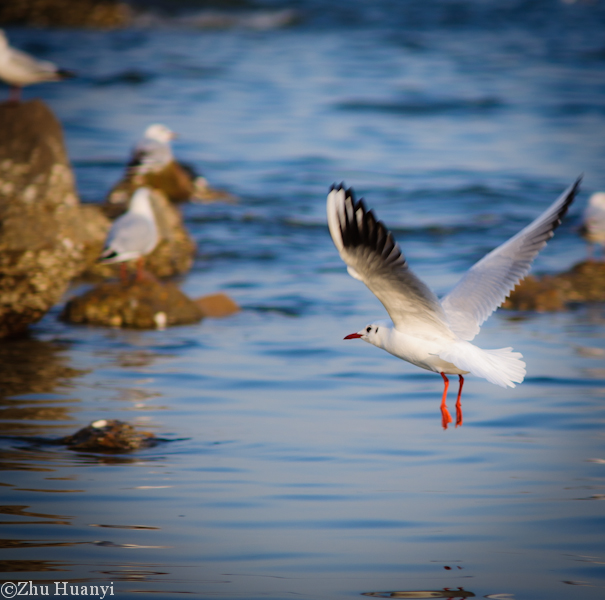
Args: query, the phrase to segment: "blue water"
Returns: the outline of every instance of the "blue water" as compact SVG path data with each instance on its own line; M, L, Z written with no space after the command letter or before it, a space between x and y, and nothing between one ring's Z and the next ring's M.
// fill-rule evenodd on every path
M363 594L400 592L399 597L478 597L526 599L603 598L605 582L605 308L598 304L556 314L495 313L475 341L484 348L511 346L524 354L529 372L523 385L505 390L469 376L463 394L464 426L443 431L438 407L443 381L370 346L342 338L385 312L365 286L349 277L330 239L325 222L325 197L331 183L345 180L395 233L413 269L441 295L477 260L532 219L582 172L583 188L569 216L533 267L538 273L563 271L587 256L575 229L589 193L605 188L605 6L601 3L542 1L320 2L304 0L218 10L230 23L220 30L193 26L209 13L187 4L183 12L144 12L135 27L117 32L7 29L12 44L80 72L79 79L27 89L25 97L42 97L61 119L83 202L99 202L121 174L130 149L149 123L162 122L181 134L173 147L178 158L196 165L213 185L239 196L238 204L185 205L182 213L199 249L193 270L178 282L191 297L225 291L244 308L238 315L163 331L139 332L68 326L58 321L59 304L23 340L4 341L1 350L2 566L4 580L112 585L115 597L138 593L157 598L359 598ZM135 454L112 456L73 452L42 441L66 435L98 418L120 418L172 441ZM296 11L284 26L283 9Z

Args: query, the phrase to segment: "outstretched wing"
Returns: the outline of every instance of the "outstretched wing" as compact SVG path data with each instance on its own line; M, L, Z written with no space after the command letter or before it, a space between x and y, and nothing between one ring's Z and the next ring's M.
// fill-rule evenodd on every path
M535 257L553 235L576 195L582 177L580 176L550 207L530 224L513 237L488 254L471 268L451 291L442 299L441 303L452 330L463 340L472 340L479 331L482 324L503 302L508 295L527 273Z
M413 335L430 336L436 334L453 336L447 325L447 320L438 299L430 289L412 273L398 245L384 224L376 219L372 211L367 210L362 200L355 201L352 189L345 190L342 186L332 187L327 199L327 212L329 229L335 245L353 277L364 282L382 303L397 328Z

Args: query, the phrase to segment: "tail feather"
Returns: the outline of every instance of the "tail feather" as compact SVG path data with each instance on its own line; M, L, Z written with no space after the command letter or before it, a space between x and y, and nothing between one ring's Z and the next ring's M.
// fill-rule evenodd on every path
M467 342L463 342L446 351L439 353L439 357L453 364L460 369L471 372L475 376L481 377L496 385L503 387L515 387L515 384L523 382L526 372L526 366L521 353L513 351L512 347L496 349L482 349Z

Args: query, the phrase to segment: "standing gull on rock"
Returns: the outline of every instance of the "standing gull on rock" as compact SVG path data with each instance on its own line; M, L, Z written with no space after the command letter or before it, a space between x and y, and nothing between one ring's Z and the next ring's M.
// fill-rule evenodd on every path
M152 124L145 130L144 137L137 143L127 167L138 174L142 174L150 172L156 172L161 170L171 163L174 159L171 146L171 141L177 137L177 134L162 124Z
M441 405L442 423L444 430L452 420L446 405L449 382L447 374L458 374L460 383L456 406L456 426L462 425L461 393L465 374L471 373L503 387L512 387L523 381L526 371L521 354L509 348L485 350L470 343L480 330L480 326L502 303L514 287L527 273L534 258L552 236L576 195L581 178L578 178L546 211L516 235L495 249L474 265L441 301L409 268L406 260L390 231L365 207L363 200L355 201L352 190L333 186L327 198L327 214L330 233L343 261L347 264L349 274L365 283L383 304L392 320L371 323L358 332L347 335L345 339L359 338L419 367L441 374L445 382Z
M589 261L593 255L592 247L593 243L605 248L605 192L598 192L591 195L583 215L583 224L579 231L588 243L588 249Z
M136 190L132 197L128 211L116 220L109 231L105 246L98 260L103 263L124 263L131 260L137 260L137 279L141 280L143 276L143 261L145 256L153 251L159 240L158 228L150 198L151 190L145 187L141 187ZM125 274L122 268L123 279Z
M9 101L20 102L22 87L37 83L52 81L58 81L75 76L72 72L61 69L51 62L39 60L26 53L11 47L3 30L0 29L0 78L11 86Z
M108 194L106 209L110 215L120 211L136 187L143 185L160 190L173 202L197 201L208 202L219 200L224 201L235 201L229 193L212 188L204 177L200 175L189 165L177 161L172 152L171 143L178 135L162 124L153 124L146 129L143 137L137 144L132 153L123 178L112 189Z

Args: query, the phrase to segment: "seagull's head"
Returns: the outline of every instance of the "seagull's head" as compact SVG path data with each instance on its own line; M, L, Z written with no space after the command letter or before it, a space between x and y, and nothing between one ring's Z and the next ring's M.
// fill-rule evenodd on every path
M597 192L592 194L589 200L589 205L593 207L601 209L605 209L605 192Z
M387 321L379 321L369 324L359 331L348 335L343 339L361 339L378 347L384 347L384 340L390 331L391 327L391 323Z
M177 134L172 131L164 125L160 124L153 124L148 127L145 132L145 138L158 142L166 144L177 137Z

